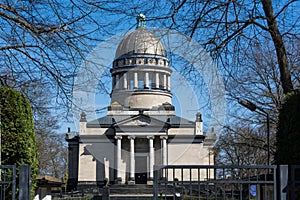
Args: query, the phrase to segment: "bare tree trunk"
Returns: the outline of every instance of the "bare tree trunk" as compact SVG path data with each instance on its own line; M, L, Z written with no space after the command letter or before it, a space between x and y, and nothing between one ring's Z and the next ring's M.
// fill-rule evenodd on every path
M291 79L291 75L288 62L285 45L282 37L278 28L276 20L274 14L272 4L272 0L261 0L263 7L267 20L269 31L273 40L276 51L278 63L280 71L280 81L281 81L284 94L286 94L292 91L293 89L293 85Z

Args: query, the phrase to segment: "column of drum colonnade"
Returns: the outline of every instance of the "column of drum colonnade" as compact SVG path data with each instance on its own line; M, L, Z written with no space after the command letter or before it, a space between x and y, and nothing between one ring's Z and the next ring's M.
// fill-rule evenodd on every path
M130 139L129 169L129 181L134 181L135 179L135 158L134 145L135 136L128 136L129 141ZM154 136L148 136L147 139L148 139L149 147L149 179L153 181L154 167L155 162L154 143ZM121 182L121 162L122 164L121 156L122 148L121 144L122 136L115 136L117 147L116 155L117 161L116 163L117 179L118 182ZM162 165L166 165L167 163L167 136L161 136L160 139L161 139L162 147ZM162 176L164 179L166 176L166 174L164 170Z
M144 84L144 88L149 90L150 86L150 82L154 85L150 88L155 89L161 89L170 91L170 74L159 72L146 72L140 71L138 72L128 72L115 74L113 77L113 88L118 90L121 89L139 89L139 85L138 84L139 80L139 76L143 77ZM130 88L130 83L133 82L133 88Z
M154 58L151 56L149 57L145 57L125 58L118 59L113 62L113 68L111 69L112 77L113 81L112 81L114 89L140 89L138 84L139 80L143 80L144 84L144 89L150 88L151 83L151 89L157 89L170 90L170 80L171 70L169 66L169 61L165 58Z

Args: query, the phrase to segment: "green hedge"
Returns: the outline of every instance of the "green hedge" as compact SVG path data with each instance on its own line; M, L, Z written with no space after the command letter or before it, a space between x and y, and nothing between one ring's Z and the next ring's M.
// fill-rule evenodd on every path
M24 165L31 165L32 197L34 196L34 191L36 187L36 177L38 170L38 163L36 138L35 134L34 127L32 112L30 105L28 101L22 94L15 90L9 87L0 86L0 108L2 143L1 149L2 161L2 165L15 165L18 170L19 166Z

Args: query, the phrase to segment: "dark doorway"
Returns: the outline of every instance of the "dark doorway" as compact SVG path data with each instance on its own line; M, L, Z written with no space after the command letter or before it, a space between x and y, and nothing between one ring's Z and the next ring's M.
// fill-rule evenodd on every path
M136 170L135 177L135 184L147 184L147 156L136 156L135 159L135 172Z

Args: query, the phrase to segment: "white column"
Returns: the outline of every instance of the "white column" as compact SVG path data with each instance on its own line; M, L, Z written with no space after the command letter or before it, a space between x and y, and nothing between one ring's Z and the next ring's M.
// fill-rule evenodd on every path
M154 149L153 144L154 136L149 136L147 137L149 141L149 179L152 180L153 180L153 167L155 162L154 161Z
M104 178L108 180L109 180L109 165L110 165L109 161L105 156L103 160L104 166Z
M138 73L136 72L134 72L134 89L137 89L138 87Z
M121 162L122 164L121 155L121 142L122 136L115 136L115 138L117 141L117 153L116 151L117 156L116 154L117 160L116 166L117 174L117 182L121 182L122 178L121 177Z
M133 136L128 136L128 138L130 141L130 179L129 177L130 181L134 181L135 179L135 158L134 145L134 141L135 137Z
M127 73L124 73L123 78L123 88L126 89L127 89L128 86L127 81Z
M145 81L144 79L145 83L145 88L147 88L148 90L149 86L149 74L147 71L145 74Z
M163 89L167 89L167 78L165 73L163 76Z
M161 136L162 144L162 165L167 165L167 136ZM167 171L163 170L162 177L165 178L166 176L166 172Z
M156 73L156 80L155 78L156 82L156 88L159 88L159 73Z
M116 76L116 80L115 89L119 89L119 75L117 74Z
M170 91L170 75L168 75L167 78L167 90Z

